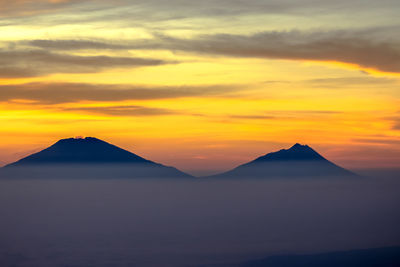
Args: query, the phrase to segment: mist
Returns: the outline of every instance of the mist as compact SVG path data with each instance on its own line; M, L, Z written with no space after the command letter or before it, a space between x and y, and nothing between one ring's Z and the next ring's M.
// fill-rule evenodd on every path
M395 246L400 245L400 215L399 211L400 195L400 179L381 177L363 177L358 179L272 179L268 180L244 179L237 180L221 179L72 179L4 179L0 180L0 262L1 266L217 266L237 266L246 261L270 255L293 253L320 253L333 251Z

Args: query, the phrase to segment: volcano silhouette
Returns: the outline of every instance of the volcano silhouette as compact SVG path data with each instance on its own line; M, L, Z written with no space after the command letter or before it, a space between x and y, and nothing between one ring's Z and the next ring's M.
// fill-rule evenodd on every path
M15 176L28 178L32 177L49 178L58 177L73 178L77 177L82 178L129 178L152 177L160 178L167 177L192 177L172 167L165 166L143 158L133 153L93 137L87 137L85 138L72 138L60 140L51 146L39 152L26 157L2 168L2 174L9 177Z
M241 165L230 171L212 176L208 177L219 178L262 178L285 177L314 177L351 176L356 176L355 174L327 160L310 147L307 145L302 145L297 143L290 148L267 154L245 164Z

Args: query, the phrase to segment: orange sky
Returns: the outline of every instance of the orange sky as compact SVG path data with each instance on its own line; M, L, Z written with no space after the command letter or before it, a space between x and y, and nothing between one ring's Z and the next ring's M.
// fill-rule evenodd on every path
M297 2L252 0L245 3L238 1L218 1L191 2L151 0L147 2L120 0L112 4L99 0L77 1L16 1L0 9L0 163L8 163L48 146L59 139L74 136L96 136L147 158L194 173L206 174L228 169L274 150L288 147L297 142L309 144L327 158L347 168L387 168L400 167L400 41L397 36L399 7L394 1L383 1L378 5L373 1L338 1L317 4L313 1L301 0Z

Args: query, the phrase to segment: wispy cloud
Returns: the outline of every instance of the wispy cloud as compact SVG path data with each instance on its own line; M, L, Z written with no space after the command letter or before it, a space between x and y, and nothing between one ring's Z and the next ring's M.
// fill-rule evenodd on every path
M276 119L276 117L275 116L261 115L230 115L229 118L236 119L241 119L258 120L265 120Z
M396 117L398 118L394 118L394 123L392 129L396 130L400 130L400 117Z
M179 112L170 109L149 107L133 105L126 106L116 106L94 107L88 107L66 108L61 109L64 111L72 111L81 113L84 112L90 113L107 115L114 116L157 116L168 115L179 114Z
M212 35L203 35L190 39L181 39L168 36L159 36L159 43L152 43L148 40L147 44L142 44L141 48L157 49L168 49L178 51L194 52L204 54L238 57L267 58L274 59L302 60L323 61L333 61L358 65L360 68L375 69L386 72L400 72L400 44L395 41L386 40L380 41L368 37L367 32L341 31L311 32L290 31L286 32L264 32L251 35L218 34Z
M394 130L400 130L400 112L396 112L389 116L388 116L380 118L387 122L391 125L391 129Z
M25 42L25 44L31 46L44 49L57 50L65 50L63 51L72 50L80 50L87 49L100 50L104 49L115 50L128 50L135 47L124 44L117 44L109 42L102 41L88 40L53 40L39 39L37 40L33 40Z
M0 0L0 17L28 16L47 13L56 11L66 7L70 5L83 2L81 0L34 0L36 1L28 0L11 0L13 1L5 0Z
M293 0L248 0L244 1L240 0L221 0L217 1L213 0L193 1L171 0L167 1L161 0L149 0L145 1L137 0L116 0L111 3L105 0L16 0L10 1L4 0L0 0L0 15L5 16L19 16L52 12L57 12L74 4L79 5L84 5L88 3L96 7L103 6L113 11L115 17L135 19L160 20L183 19L197 17L210 17L233 16L248 14L294 14L298 15L319 14L324 13L331 14L336 11L344 10L356 12L362 10L378 9L382 8L389 9L398 9L397 0L382 0L378 2L373 0L347 0L325 1L303 0L291 1ZM105 19L111 19L107 15Z
M346 77L326 78L322 78L307 80L305 82L314 86L330 88L331 87L337 88L340 87L359 86L357 87L373 86L382 85L380 86L389 85L393 85L399 82L398 80L385 77L360 76L356 77Z
M155 66L159 65L177 63L158 59L131 57L97 56L84 56L67 54L55 53L43 50L0 50L0 77L6 78L13 77L28 77L46 75L56 73L85 73L98 72L108 68L123 67L129 68L149 66Z
M25 100L35 101L40 104L56 104L72 102L87 101L101 101L106 102L113 101L136 100L164 99L175 98L204 96L202 97L223 95L241 90L243 87L238 85L224 86L219 85L193 86L172 86L158 87L142 86L120 85L94 84L64 83L29 83L18 85L4 85L0 86L0 101Z
M181 51L206 55L217 55L231 57L244 57L274 59L319 61L326 62L339 62L357 65L362 69L374 69L386 72L400 72L400 41L392 38L380 39L376 37L381 32L377 29L366 29L368 30L328 31L316 31L312 32L296 31L269 31L248 35L223 34L205 35L199 35L186 39L157 34L154 39L133 41L121 43L85 40L33 40L27 43L32 46L48 49L57 50L88 49L136 49ZM349 82L349 77L346 81L341 82Z
M390 138L381 138L383 139L375 138L359 138L357 139L353 139L353 141L363 143L375 144L386 145L399 145L400 143L400 139Z
M226 116L229 119L252 120L272 120L277 119L277 120L298 118L300 116L303 118L326 116L340 114L342 113L337 111L321 110L274 110L270 111L266 111L259 114L247 114L245 115L233 114Z

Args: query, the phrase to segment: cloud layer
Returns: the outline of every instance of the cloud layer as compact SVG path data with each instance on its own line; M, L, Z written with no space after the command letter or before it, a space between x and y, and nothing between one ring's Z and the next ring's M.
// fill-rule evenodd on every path
M0 0L0 15L5 16L24 16L59 11L73 5L86 5L88 2L97 7L113 9L113 13L118 13L119 16L125 18L129 15L139 15L139 17L148 17L152 12L155 18L168 20L198 17L233 16L244 14L300 14L330 13L337 10L349 10L354 11L385 8L397 8L399 3L395 0L382 0L378 2L373 0L345 0L327 1L299 0L295 1L289 0L221 0L217 1L211 0L196 1L174 0L167 1L161 0L150 0L146 1L134 0L119 0L113 1L111 5L109 1L101 0L37 0L33 1L29 0L16 0L12 1ZM147 18L148 21L154 18ZM93 7L92 9L87 11L93 11Z
M43 14L56 11L69 5L82 2L83 1L77 0L34 0L36 1L28 0L11 0L13 1L5 0L0 0L0 17L19 16L30 16L39 14Z
M400 72L400 41L392 38L381 39L377 38L381 30L372 29L360 31L315 31L311 32L297 31L267 31L249 35L220 34L210 35L200 35L190 38L179 38L158 34L152 40L133 41L121 43L87 40L33 40L26 43L29 45L40 49L61 50L99 49L124 50L137 49L154 50L158 49L191 53L214 56L243 57L308 61L338 62L356 65L363 69L374 69L379 71L396 73ZM154 61L145 63L161 64L166 63Z
M133 105L128 105L126 106L117 106L95 107L88 107L68 108L61 109L64 111L74 111L79 113L86 112L90 113L107 115L114 116L157 116L168 115L179 114L179 112L170 109L149 107Z
M388 40L383 41L379 41L369 38L363 33L341 31L311 32L290 31L288 32L264 32L251 35L218 34L214 35L204 35L191 39L181 39L164 36L160 36L160 40L158 44L154 44L148 43L147 46L154 49L161 48L206 54L240 57L267 58L276 59L301 60L326 61L334 61L358 65L362 68L371 68L386 72L400 72L400 43ZM142 45L143 49L147 45Z
M98 72L108 68L125 67L131 68L135 67L154 66L166 64L177 63L158 59L153 59L133 57L99 56L85 56L66 54L54 53L50 51L40 50L0 50L0 78L23 77L41 76L56 73L85 73Z
M140 100L163 99L202 96L216 96L237 91L243 87L237 86L181 86L160 87L119 85L95 84L63 83L30 83L19 85L0 85L0 101L24 100L33 101L39 104L55 104L84 101L100 101L105 102L131 100Z

